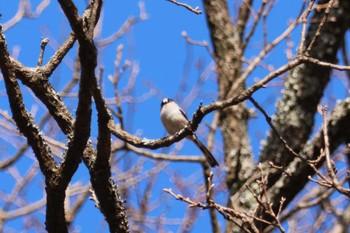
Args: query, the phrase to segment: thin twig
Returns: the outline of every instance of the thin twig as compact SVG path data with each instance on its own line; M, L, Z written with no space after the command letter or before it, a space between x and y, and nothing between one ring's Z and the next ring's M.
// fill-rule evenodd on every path
M263 14L264 9L267 3L267 1L265 0L264 1L263 0L259 9L256 17L254 17L254 20L253 25L250 30L247 34L247 35L242 44L242 50L243 52L245 47L246 47L254 33L260 19Z
M161 153L153 153L147 150L145 150L135 147L131 145L127 144L126 147L128 149L142 156L156 160L165 161L169 161L188 162L203 163L205 160L203 156L199 156L179 155L172 155Z
M41 46L40 53L37 65L39 67L43 66L42 65L43 59L45 48L47 44L49 41L49 39L47 38L42 38L41 42Z
M196 45L204 47L212 58L214 61L216 58L207 41L198 41L191 39L188 35L186 31L184 31L181 33L182 37L184 37L187 43L194 45Z
M315 65L317 65L325 67L342 71L350 71L350 66L348 65L346 66L334 64L328 62L324 62L312 57L304 55L299 55L301 56L298 56L301 61L311 63Z
M305 54L307 54L308 55L316 41L321 34L322 33L320 33L323 26L327 20L331 9L335 1L336 0L330 0L328 4L326 9L325 10L324 15L320 23L314 36L307 49L306 50Z
M275 134L279 139L280 140L287 151L294 156L299 158L303 160L305 160L305 159L293 150L288 144L285 139L281 136L276 128L273 124L271 118L259 104L255 101L253 97L250 96L248 99L252 102L255 107L263 114L266 120L266 121L269 125Z
M194 8L185 3L179 2L178 2L175 0L166 0L168 1L175 4L179 6L185 7L188 10L194 13L200 15L198 14L202 14L202 11L198 9L200 8L198 6Z
M302 25L302 29L301 38L300 44L298 48L298 54L301 54L303 50L306 37L305 36L306 32L306 28L307 18L309 15L313 7L315 0L311 0L306 10L303 14L301 18Z
M323 129L324 138L325 148L326 161L327 165L327 169L328 173L332 180L337 180L336 175L332 165L332 162L330 158L330 152L329 148L330 144L329 143L328 130L327 111L327 106L323 106L325 107L322 107L322 116L324 120Z

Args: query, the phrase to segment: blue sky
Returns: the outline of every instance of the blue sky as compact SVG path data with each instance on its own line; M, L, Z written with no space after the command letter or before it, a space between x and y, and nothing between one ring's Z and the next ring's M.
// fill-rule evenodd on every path
M217 99L217 91L216 78L214 72L208 76L197 98L190 103L186 102L188 95L201 73L209 66L212 61L208 53L203 47L195 46L189 46L180 34L185 30L191 39L210 42L209 34L204 14L197 15L164 0L152 1L147 0L143 2L149 19L138 23L120 39L104 49L100 49L99 60L99 65L104 67L104 79L106 83L104 89L106 97L113 97L112 89L108 81L108 76L114 73L114 62L118 45L123 45L122 65L127 60L138 66L139 70L133 95L137 99L130 99L135 103L124 102L122 106L126 115L127 129L130 133L149 138L159 138L166 135L159 118L160 101L164 97L176 98L181 103L186 103L185 110L190 118L200 102L207 104ZM19 49L18 60L29 66L35 66L38 58L41 38L46 36L51 40L45 52L44 63L48 60L59 44L63 42L71 30L58 4L53 0L49 7L36 19L24 19L14 27L5 32L10 52L14 53ZM137 17L139 13L139 1L120 1L106 0L103 11L103 29L100 38L104 38L119 29L128 17L132 16ZM300 3L296 1L278 1L267 19L269 42L277 36L287 27L289 21L295 19L300 9ZM87 201L74 224L83 232L108 232L102 216L95 208L92 201ZM282 86L282 79L275 79L272 87L258 91L254 96L271 116L274 111L274 104L280 93ZM77 49L76 45L59 68L50 78L57 91L61 90L65 84L67 79L71 77L71 69ZM258 117L251 120L249 130L253 147L254 155L258 154L260 141L265 138L268 127L263 118L258 112ZM183 163L170 163L167 167L169 174L189 177L199 171L200 167L196 165ZM285 40L263 61L268 64L272 64L276 68L286 63L285 53L286 45ZM171 175L160 174L157 178L153 199L163 198L172 199L168 195L164 195L162 189L172 187ZM249 59L253 58L262 49L262 27L260 23L245 55ZM18 1L1 1L0 6L2 17L0 22L4 23L16 13ZM165 208L171 217L182 219L186 204L173 200L170 205ZM202 232L210 227L209 219L206 211L200 211L200 217L194 227L193 232ZM34 102L31 92L23 88L27 108L40 108L36 116L37 120L44 114L43 106ZM265 69L259 68L251 74L247 82L248 86L268 73ZM73 183L79 180L88 181L88 173L82 164L78 172L73 179ZM198 150L186 141L179 154L199 154ZM29 156L22 159L18 164L20 171L24 173L28 169L32 161ZM214 151L215 155L218 159L219 163L223 164L222 144L219 139ZM76 99L68 97L63 100L73 111L76 107ZM300 27L290 36L297 47L300 32ZM17 230L22 228L21 221L11 221L8 226ZM129 69L120 84L121 91L128 84ZM218 202L225 205L227 194L221 190ZM9 184L2 182L0 190L6 191L14 183L9 180ZM180 90L179 84L184 76L188 80L187 87ZM196 6L203 10L201 1L186 1L189 5ZM340 96L346 95L345 89L340 90L338 84L329 88L335 88ZM39 176L33 184L38 190L43 187ZM5 95L1 94L0 99L2 107L7 105L7 99ZM85 1L75 1L79 6L80 12L84 10ZM223 173L218 172L216 183L224 180ZM231 14L238 3L229 1ZM212 118L212 114L205 117L203 124L210 123ZM179 226L173 225L166 229L176 232ZM0 171L0 178L9 177L6 171ZM154 167L154 163L146 162L145 169ZM127 160L132 161L139 158L135 155L130 155ZM153 212L155 217L164 211L164 208ZM35 200L38 193L31 191L30 196ZM198 182L203 182L199 173L194 180ZM40 1L32 1L32 11ZM226 222L219 216L222 230ZM203 125L202 130L205 139L207 130ZM4 89L3 82L0 82L1 93ZM91 135L96 136L95 127ZM169 150L160 148L159 152ZM8 153L13 153L13 147Z

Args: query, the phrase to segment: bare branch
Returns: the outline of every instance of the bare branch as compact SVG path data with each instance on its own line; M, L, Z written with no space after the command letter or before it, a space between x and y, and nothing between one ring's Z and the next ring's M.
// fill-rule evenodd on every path
M181 6L192 12L196 14L202 14L202 13L201 9L200 11L198 6L194 8L193 8L187 4L180 2L179 2L175 0L166 0L168 1L175 4L179 6Z
M46 46L49 41L48 38L42 38L41 43L41 47L40 54L38 60L37 66L40 66L38 67L42 66L42 64L45 48Z

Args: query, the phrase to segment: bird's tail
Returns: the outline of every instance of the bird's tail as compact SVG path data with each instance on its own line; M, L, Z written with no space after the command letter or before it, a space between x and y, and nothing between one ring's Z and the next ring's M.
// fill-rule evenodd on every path
M195 134L193 134L192 140L200 150L201 150L208 162L211 167L219 166L219 165L215 158L212 154L206 147L203 143L199 141L199 140Z

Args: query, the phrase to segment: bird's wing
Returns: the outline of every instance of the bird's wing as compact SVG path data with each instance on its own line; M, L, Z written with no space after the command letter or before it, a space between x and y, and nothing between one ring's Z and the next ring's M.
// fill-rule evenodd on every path
M179 109L181 113L186 119L188 122L188 119L184 111L180 108Z

